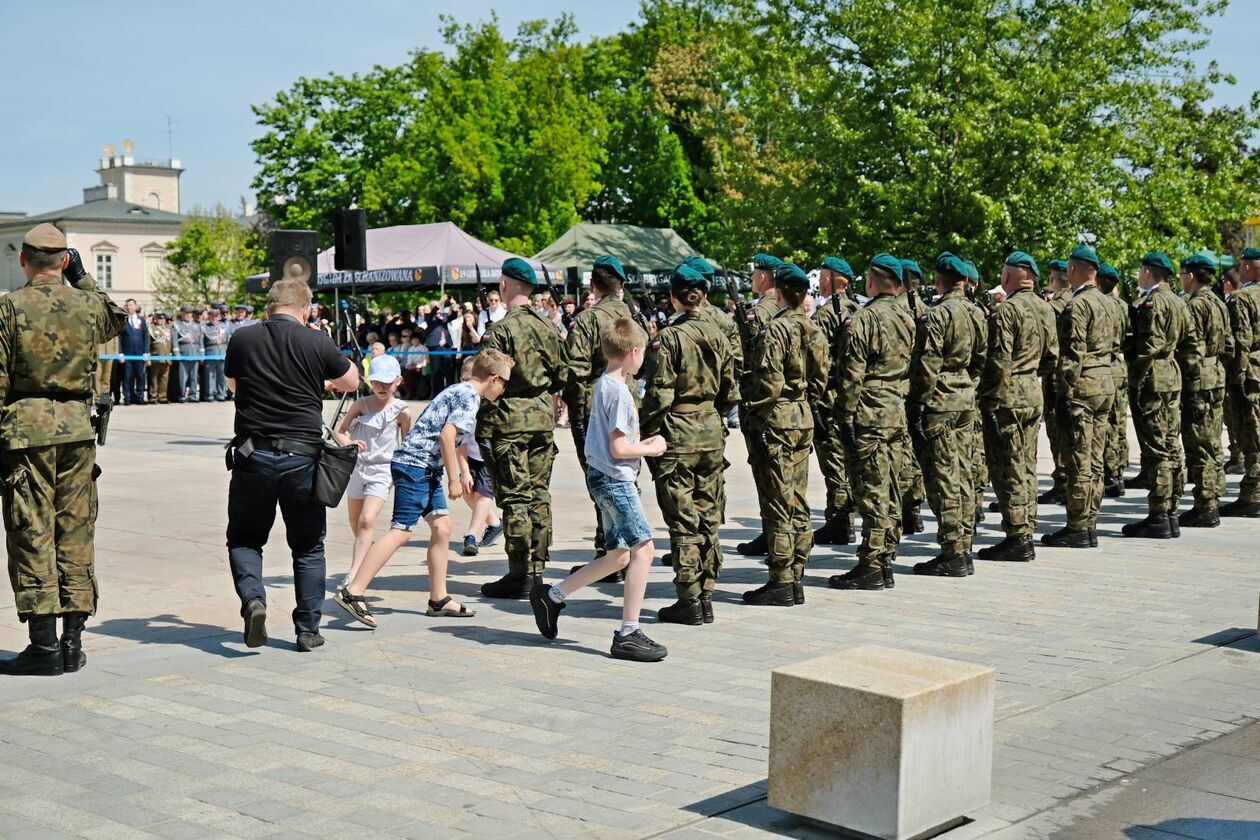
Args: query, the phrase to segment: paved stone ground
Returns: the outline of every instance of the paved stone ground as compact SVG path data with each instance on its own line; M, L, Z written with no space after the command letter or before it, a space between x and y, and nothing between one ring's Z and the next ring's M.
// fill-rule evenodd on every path
M402 550L375 587L381 627L376 633L348 623L331 601L327 604L324 648L306 656L292 651L287 552L278 526L269 547L271 645L258 651L244 648L223 545L227 479L220 449L230 430L231 406L122 407L114 416L104 466L97 556L103 605L85 637L91 663L82 673L58 679L10 678L0 686L0 834L7 837L433 836L698 837L817 834L764 804L770 669L855 644L875 642L992 665L998 669L993 802L947 838L1049 836L1035 820L1087 792L1260 718L1260 643L1256 639L1258 522L1242 521L1170 542L1122 542L1118 526L1145 511L1135 495L1105 503L1100 551L1044 550L1030 566L981 566L968 580L901 578L893 592L845 593L826 590L825 577L851 566L852 548L816 550L805 608L743 608L737 595L765 578L763 566L729 554L713 627L647 626L672 654L654 667L617 662L605 655L620 610L616 587L600 587L571 600L555 644L538 638L526 604L479 602L475 589L505 568L501 549L453 562L453 590L480 610L473 620L425 618L422 542ZM552 578L589 557L592 517L566 431L552 487L558 516ZM748 536L755 503L739 436L730 439L728 548ZM349 531L341 511L330 514L330 574L348 566ZM25 639L8 598L0 603L0 650L16 650ZM649 609L673 600L668 571L657 566L649 587ZM899 562L902 570L936 552L927 533L911 539ZM1043 508L1043 530L1061 525L1063 509ZM821 506L821 480L813 474L810 498ZM993 514L979 542L997 539ZM649 516L663 536L654 500L646 499ZM1056 816L1055 832L1072 821Z

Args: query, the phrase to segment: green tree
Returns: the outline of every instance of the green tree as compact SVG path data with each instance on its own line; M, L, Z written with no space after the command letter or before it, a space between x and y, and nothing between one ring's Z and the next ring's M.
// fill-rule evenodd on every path
M243 299L245 278L264 269L264 252L260 245L260 231L243 223L241 219L220 204L211 211L195 208L189 213L178 237L167 245L165 263L153 285L153 291L159 305L173 312L180 306L197 304L205 307L215 302L230 302Z

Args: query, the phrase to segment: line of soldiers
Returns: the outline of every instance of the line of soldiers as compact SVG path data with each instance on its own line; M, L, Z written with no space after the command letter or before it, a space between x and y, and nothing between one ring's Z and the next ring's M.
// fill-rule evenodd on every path
M517 365L503 399L482 404L477 431L504 513L508 574L481 587L486 598L522 598L539 581L548 558L552 524L548 487L555 453L550 393L562 392L581 461L593 386L605 367L599 338L613 320L634 316L652 338L642 375L641 432L665 436L668 454L649 463L668 533L678 601L659 612L661 621L697 625L713 621L712 595L723 564L717 532L725 517L725 412L737 404L759 502L763 531L736 551L767 556L768 581L742 597L750 605L792 606L804 602L803 571L813 545L853 543L853 512L863 517L855 568L828 580L833 588L875 590L895 587L893 564L903 534L922 531L921 503L926 501L937 519L940 555L913 567L916 574L961 578L974 573L974 560L1033 561L1038 502L1061 501L1067 508L1066 526L1041 538L1047 547L1097 547L1096 520L1104 492L1122 494L1127 460L1126 405L1133 406L1151 515L1122 529L1130 537L1175 538L1182 526L1213 527L1222 515L1260 517L1260 251L1249 249L1225 277L1225 301L1212 290L1218 263L1201 254L1186 258L1179 273L1162 253L1144 256L1132 306L1118 298L1119 274L1083 244L1049 266L1049 302L1038 289L1042 274L1032 255L1016 250L1004 260L1000 303L980 294L976 265L946 251L933 264L930 302L919 264L879 253L859 277L844 259L826 257L819 274L824 303L810 320L803 311L809 281L803 269L764 253L753 258L754 303L735 320L707 300L715 269L697 256L676 267L669 281L674 317L658 329L625 300L626 274L616 257L600 257L591 268L594 305L577 315L566 340L528 304L540 281L525 261L508 260L500 287L509 313L488 330L484 343L510 355ZM1227 414L1246 474L1237 501L1218 505L1224 486L1222 419ZM1005 539L972 553L985 488L992 482ZM827 487L823 526L814 532L806 499L808 452L815 449ZM1038 499L1035 453L1042 419L1053 446L1055 486ZM1177 507L1187 476L1194 485L1194 507L1178 516ZM1170 288L1177 273L1188 295L1183 301Z

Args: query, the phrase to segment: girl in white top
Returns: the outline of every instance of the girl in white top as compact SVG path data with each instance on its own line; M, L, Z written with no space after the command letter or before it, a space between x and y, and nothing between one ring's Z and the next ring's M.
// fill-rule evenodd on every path
M396 357L379 354L370 360L368 377L373 393L354 402L336 430L336 439L342 446L357 445L360 453L347 489L349 520L355 538L352 562L346 581L351 580L373 542L376 520L392 487L390 464L399 441L407 435L412 425L405 401L393 397L402 380L400 367Z

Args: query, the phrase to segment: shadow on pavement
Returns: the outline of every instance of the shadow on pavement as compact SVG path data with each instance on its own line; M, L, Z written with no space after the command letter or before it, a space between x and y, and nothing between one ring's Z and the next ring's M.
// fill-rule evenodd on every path
M1255 629L1234 627L1218 631L1214 633L1191 640L1190 642L1219 647L1228 646L1246 639L1250 636L1253 642L1258 642ZM1260 649L1260 644L1252 645L1252 649Z
M432 632L443 633L462 639L473 641L488 646L497 646L501 645L529 647L554 646L563 650L587 653L607 657L607 652L576 644L562 637L549 641L536 633L529 633L482 626L460 626L447 624L432 627ZM462 618L457 621L467 621Z
M1230 820L1215 818L1201 817L1199 818L1178 818L1145 825L1133 826L1124 829L1125 836L1134 840L1157 840L1157 838L1195 838L1199 840L1254 840L1260 836L1260 822L1241 820Z
M110 619L95 625L89 624L86 631L89 635L96 634L132 640L145 644L177 644L226 658L239 658L257 655L257 651L242 650L227 646L228 642L240 643L240 633L223 627L187 622L171 613L145 618L123 619ZM269 646L278 644L277 639L269 641Z

